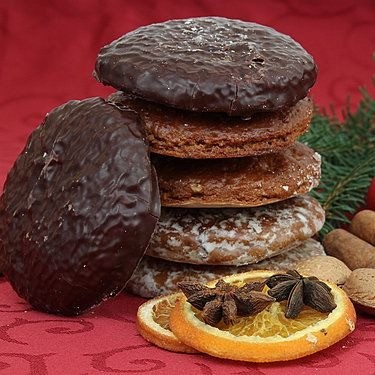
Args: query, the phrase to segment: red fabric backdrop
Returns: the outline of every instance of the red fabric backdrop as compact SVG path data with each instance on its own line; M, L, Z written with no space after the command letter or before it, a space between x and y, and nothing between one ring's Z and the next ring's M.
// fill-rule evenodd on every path
M113 90L101 86L91 76L95 59L100 47L128 31L145 24L176 18L209 15L218 15L263 23L290 35L302 44L315 58L319 67L319 78L311 93L316 104L328 110L332 106L339 115L349 99L353 109L360 98L358 87L365 87L374 94L372 79L374 64L372 60L375 44L375 3L371 0L324 0L307 1L295 0L229 1L203 0L187 1L167 0L163 1L89 0L36 0L2 1L0 6L0 188L3 184L7 171L22 148L28 135L42 120L46 112L67 100L107 94ZM137 334L134 324L136 308L143 300L129 295L123 295L104 304L93 312L76 319L67 319L31 311L15 294L3 279L0 288L0 374L98 374L137 373L170 374L184 371L190 374L309 374L349 374L355 371L361 374L373 374L375 370L374 342L375 338L375 320L360 316L357 329L351 336L324 352L287 364L255 365L220 360L201 355L182 355L166 352L149 345Z

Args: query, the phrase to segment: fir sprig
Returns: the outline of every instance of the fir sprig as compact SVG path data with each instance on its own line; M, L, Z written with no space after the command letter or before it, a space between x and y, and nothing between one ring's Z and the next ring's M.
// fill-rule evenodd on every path
M326 212L326 222L319 234L322 237L333 229L349 222L348 215L354 213L365 201L366 193L372 179L375 175L375 100L367 92L362 92L362 98L358 108L354 113L347 112L343 121L315 112L309 132L299 139L322 155L322 175L320 185L310 194L319 200Z

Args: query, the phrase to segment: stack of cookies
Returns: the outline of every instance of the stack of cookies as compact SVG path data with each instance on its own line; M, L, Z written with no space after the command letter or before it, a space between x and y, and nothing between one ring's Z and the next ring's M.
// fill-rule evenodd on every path
M136 111L144 123L147 132L152 161L157 173L162 206L161 217L146 254L127 285L127 289L141 296L150 297L177 290L177 282L186 279L203 282L225 275L257 268L278 269L290 268L296 261L324 253L321 245L311 238L324 224L324 211L317 201L306 194L318 185L320 176L320 156L296 139L309 129L313 109L312 101L305 97L316 79L316 66L311 56L293 39L270 28L253 23L216 17L204 17L164 22L140 28L123 36L102 49L97 59L94 76L101 82L120 90L108 98L109 103Z

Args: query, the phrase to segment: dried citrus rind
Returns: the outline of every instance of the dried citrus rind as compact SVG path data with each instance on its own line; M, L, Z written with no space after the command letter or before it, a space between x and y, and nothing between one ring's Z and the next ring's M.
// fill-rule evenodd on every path
M320 313L306 306L296 319L286 319L284 315L285 309L285 303L274 303L262 312L252 317L239 318L235 325L213 327L206 324L200 319L200 312L192 307L184 297L178 300L175 308L171 310L170 327L176 336L187 345L213 356L237 360L256 362L264 362L283 361L298 358L314 353L330 346L348 335L355 327L356 316L354 308L346 294L339 288L329 283L337 307L330 313ZM253 271L224 278L225 282L240 283L267 278L275 272L268 271Z
M164 349L176 352L195 353L196 350L182 343L171 331L169 327L169 318L171 309L174 308L176 300L182 297L182 293L175 293L149 300L140 306L137 313L137 328L140 334L148 341Z

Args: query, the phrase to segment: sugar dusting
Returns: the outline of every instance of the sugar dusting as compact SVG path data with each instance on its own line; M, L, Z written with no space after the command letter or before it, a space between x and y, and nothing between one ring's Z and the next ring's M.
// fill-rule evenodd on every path
M133 274L127 285L127 290L131 292L146 298L152 298L158 295L175 292L178 290L177 283L183 280L205 283L226 275L258 269L281 270L286 270L294 267L296 263L314 256L326 255L322 246L317 240L309 239L299 244L294 244L295 247L291 249L285 249L283 253L257 263L245 266L203 266L167 261L147 256L145 256Z
M298 196L285 201L254 208L230 209L203 209L195 210L173 209L163 208L156 232L153 237L147 253L153 256L165 259L196 264L223 264L242 265L256 262L274 255L289 247L297 241L302 241L314 235L322 226L324 222L324 210L314 198L307 196Z

